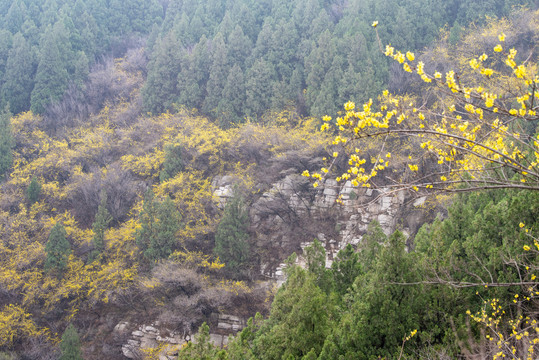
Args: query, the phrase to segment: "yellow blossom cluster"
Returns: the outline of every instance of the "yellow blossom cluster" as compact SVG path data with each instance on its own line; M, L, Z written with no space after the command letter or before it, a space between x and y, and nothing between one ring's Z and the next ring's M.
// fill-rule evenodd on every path
M434 104L417 104L413 98L393 95L386 90L375 102L371 99L360 107L349 101L344 106L344 113L334 120L329 116L324 116L322 130L336 132L332 145L343 150L338 153L347 157L349 167L345 173L335 175L337 181L350 181L353 186L375 186L375 177L385 170L403 167L402 173L423 174L422 169L428 167L426 172L433 175L420 178L404 175L392 186L426 193L440 191L462 191L468 189L513 187L539 190L539 137L526 132L526 122L537 121L535 104L539 99L539 91L532 90L539 84L537 68L525 62L517 64L517 50L505 45L506 37L502 32L498 37L500 43L494 47L491 54L482 53L467 60L472 73L464 77L452 69L444 73L438 71L426 72L424 61L417 61L415 53L398 51L391 45L386 45L384 54L403 66L404 71L415 73L438 99ZM365 161L365 143L369 139L377 140L379 149L389 144L407 141L411 145L404 148L410 155L408 160L402 156L391 160L378 157L368 165ZM316 180L315 187L320 184L332 168L331 164L318 173L303 173ZM506 68L494 67L490 62L497 61L501 56ZM468 79L483 79L479 81L464 81ZM436 158L435 163L427 159Z

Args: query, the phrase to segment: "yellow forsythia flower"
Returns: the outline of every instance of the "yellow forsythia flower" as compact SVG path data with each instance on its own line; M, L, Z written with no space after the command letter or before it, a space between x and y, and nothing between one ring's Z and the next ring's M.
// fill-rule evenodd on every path
M347 111L353 110L355 107L355 103L350 101L344 104L344 109Z
M374 21L371 26L374 28L377 27L378 23L378 21Z
M481 70L481 74L486 75L488 77L489 77L493 74L493 70L489 68L486 68Z
M415 60L415 56L412 52L408 52L407 51L406 56L409 61L413 61Z
M502 52L503 50L503 46L502 48L501 44L499 44L495 46L493 50L496 52Z
M519 78L522 78L526 76L526 70L524 66L525 65L519 65L514 71L515 75Z
M475 58L469 61L469 64L472 69L477 69L479 66L479 64Z

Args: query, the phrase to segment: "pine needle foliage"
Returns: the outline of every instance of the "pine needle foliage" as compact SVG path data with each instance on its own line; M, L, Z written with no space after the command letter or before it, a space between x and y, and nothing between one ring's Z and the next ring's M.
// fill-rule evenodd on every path
M73 324L69 324L62 336L60 344L61 355L59 360L83 360L80 347L80 339L76 329Z
M247 265L249 258L249 246L248 241L249 235L247 231L248 225L248 215L242 198L238 195L235 195L229 199L225 207L223 216L218 226L215 237L215 246L214 251L230 270L234 272L240 271Z
M49 235L48 241L45 248L46 253L45 270L55 271L62 273L66 268L68 263L68 259L71 252L71 247L69 242L66 237L66 231L63 225L57 222L53 227Z

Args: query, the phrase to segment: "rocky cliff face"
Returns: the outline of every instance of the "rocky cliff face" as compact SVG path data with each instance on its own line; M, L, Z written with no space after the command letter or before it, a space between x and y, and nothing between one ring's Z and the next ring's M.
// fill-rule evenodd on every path
M357 246L366 232L369 224L373 221L377 221L388 236L397 229L402 231L409 237L415 234L422 224L435 216L439 209L427 202L425 198L415 198L412 194L404 191L392 192L387 188L378 189L354 188L349 181L343 185L331 179L326 180L324 184L315 189L303 176L293 174L286 176L272 185L271 189L265 192L253 202L250 211L252 239L260 255L259 261L261 274L271 278L280 278L282 274L282 261L294 252L300 255L305 247L309 245L316 238L322 242L327 251L328 267L339 250L350 244ZM222 203L226 202L226 197L232 195L232 188L230 184L222 184L214 190L216 198ZM301 262L301 256L297 259Z
M325 246L327 257L326 266L330 266L338 251L348 244L359 245L371 221L378 221L387 236L397 229L402 231L408 236L414 235L422 224L436 215L438 209L426 202L426 198L415 198L410 194L403 191L391 192L387 189L353 188L349 182L343 185L329 179L321 186L315 189L305 178L291 171L289 175L285 175L261 195L255 196L250 208L251 240L257 254L260 274L270 283L282 283L285 279L283 271L285 259L295 251L298 255L296 262L304 266L303 249L317 238ZM163 348L159 359L173 359L182 345L191 340L192 334L177 334L163 327L157 322L150 324L130 324L125 322L117 325L116 332L122 332L129 338L121 349L125 357L138 360L145 349L161 344ZM246 318L229 314L234 313L234 309L225 309L227 313L213 314L209 322L211 341L218 346L226 346L229 338L245 327ZM214 179L214 197L218 205L223 209L227 200L232 197L237 179L230 176Z
M160 360L173 360L177 358L178 352L188 341L196 341L196 336L189 334L180 334L163 327L160 322L156 322L149 325L137 325L126 322L120 322L114 329L115 333L126 333L128 340L122 347L122 352L125 357L131 359L143 359L145 350L155 348L161 343L161 349L158 356ZM228 345L229 336L242 330L246 325L246 320L239 317L227 314L212 314L210 323L215 323L216 325L210 335L210 340L215 346L222 347Z

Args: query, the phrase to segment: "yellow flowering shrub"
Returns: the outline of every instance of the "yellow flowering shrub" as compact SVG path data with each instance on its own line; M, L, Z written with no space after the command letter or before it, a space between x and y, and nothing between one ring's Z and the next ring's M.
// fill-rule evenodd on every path
M473 34L462 41L467 46L469 42L470 57L455 56L456 69L443 73L436 70L427 71L425 63L409 52L404 53L388 45L383 52L402 66L405 71L413 72L423 82L423 89L430 94L429 100L392 94L385 90L376 103L372 99L358 108L354 103L345 103L343 115L324 124L323 130L337 133L333 142L335 150L347 157L348 167L344 173L336 175L338 181L349 181L356 186L388 187L392 189L405 189L417 194L425 194L446 191L452 192L479 189L512 188L539 190L539 135L529 130L529 124L537 123L536 104L539 100L539 77L535 63L506 43L509 21L502 21L497 26L491 25L479 39ZM497 38L498 43L485 52L481 41L498 29ZM316 187L337 160L333 158L321 173L308 174L315 182ZM391 158L383 157L387 150L398 147L403 156ZM364 146L374 140L376 151L366 151ZM537 10L532 17L536 24L539 17ZM539 26L535 26L535 37L539 32ZM408 149L401 147L405 144L410 145Z
M48 336L49 331L46 329L40 329L31 318L31 315L18 305L8 304L0 312L0 347L9 346L13 343L16 338L20 336L32 337L43 336Z

